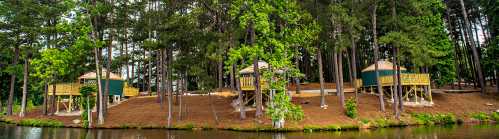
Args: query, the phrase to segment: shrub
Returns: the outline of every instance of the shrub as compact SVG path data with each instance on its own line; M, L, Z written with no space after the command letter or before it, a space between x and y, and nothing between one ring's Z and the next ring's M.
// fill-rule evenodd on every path
M83 112L81 115L82 123L84 128L88 128L89 127L88 114L89 116L88 111L93 108L93 107L95 103L95 98L91 96L93 92L96 92L96 90L95 86L84 86L80 88L80 95L81 93L80 101L79 101L81 106L83 107Z
M418 124L430 125L437 124L453 124L457 123L457 121L456 117L452 114L435 114L435 115L423 113L414 113L413 112L412 117L415 118Z
M477 113L472 114L471 118L472 116L472 118L480 121L484 121L485 122L490 120L490 117L484 112L481 112Z
M433 119L434 121L434 123L447 124L453 124L457 123L457 120L455 116L451 114L436 114Z
M363 124L369 124L370 122L370 120L366 119L361 119L360 123L361 122Z
M378 119L374 120L374 126L377 127L388 127L390 125L388 120L386 119Z
M56 120L52 120L36 119L22 119L18 124L18 125L27 126L45 127L61 127L65 125L61 122Z
M358 116L357 107L355 99L351 98L347 100L346 103L346 115L351 118L356 118Z
M492 112L490 115L490 119L494 121L499 122L499 112Z
M266 114L271 117L272 121L273 122L277 122L285 119L288 120L298 121L303 119L304 117L304 113L302 109L299 105L295 105L291 103L289 96L284 93L286 92L279 92L277 93L276 93L272 101L273 102L273 106L267 107L267 109Z

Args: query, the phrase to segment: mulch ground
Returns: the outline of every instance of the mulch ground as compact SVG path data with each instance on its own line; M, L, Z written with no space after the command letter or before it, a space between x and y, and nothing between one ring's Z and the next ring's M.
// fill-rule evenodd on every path
M179 105L173 105L173 117L172 124L178 126L193 125L201 127L224 128L247 128L265 126L270 126L271 123L268 117L257 119L254 117L255 111L250 111L246 113L247 118L244 120L240 120L238 112L234 112L234 108L230 104L235 97L214 95L212 96L182 96L183 108L182 118L179 117ZM155 97L136 97L129 100L109 109L105 124L101 127L111 128L128 127L163 127L167 126L168 106L166 102L162 108ZM457 94L433 93L434 107L405 107L405 115L414 112L437 113L453 113L459 117L467 119L471 113L495 111L499 108L499 97L474 93ZM344 125L355 124L359 121L346 117L337 96L327 95L326 100L329 107L325 109L320 108L320 96L293 97L293 103L301 105L305 113L305 119L299 122L288 122L287 127L299 127L314 125L312 126ZM360 94L358 107L360 119L374 119L388 117L393 117L392 108L389 102L386 106L386 112L379 112L379 101L377 96L366 94ZM49 119L53 119L61 121L70 126L79 126L72 121L79 118L79 116L70 116L66 117L58 116L43 116L40 110L33 110L27 114L26 118ZM347 93L346 98L354 97L353 93ZM15 116L11 116L10 119L21 120Z

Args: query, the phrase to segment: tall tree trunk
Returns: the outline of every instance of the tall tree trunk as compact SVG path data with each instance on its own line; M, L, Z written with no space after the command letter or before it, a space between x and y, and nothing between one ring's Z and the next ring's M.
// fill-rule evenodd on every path
M340 97L340 86L341 88L340 84L339 75L339 70L338 55L337 50L334 50L333 48L333 55L334 71L334 76L335 82L336 88L335 86L336 92L336 97L337 95L339 99ZM343 107L343 104L342 105Z
M172 68L171 62L173 58L172 56L172 52L171 48L167 48L167 59L166 66L167 86L166 86L168 90L167 89L168 97L168 127L171 127L172 123L171 124L172 119L172 115L173 109L172 104L173 106L172 99L173 96L172 91L172 77L171 79L172 73L170 72L172 72L171 68Z
M260 74L259 69L258 56L255 56L253 60L253 64L254 70L253 68L254 76L255 80L254 81L255 90L256 100L256 108L255 117L259 118L263 115L263 111L262 92L260 84ZM251 22L249 25L249 30L250 34L249 45L254 45L255 36L255 32L253 23ZM254 47L256 47L255 45Z
M128 15L127 10L128 12L128 8L127 4L128 0L125 0L124 3L124 7L125 11L124 15L124 27L123 32L124 36L124 40L125 46L124 44L125 50L125 63L124 63L126 67L126 80L129 86L131 86L130 82L130 78L129 73L130 75L129 63L128 46L128 33L127 29L128 23Z
M239 109L240 113L240 119L242 120L246 119L245 107L244 104L243 97L243 93L240 87L240 81L239 79L241 78L236 78L236 82L235 83L237 92L238 92ZM236 64L232 64L234 65L232 66L234 70L237 69L237 65Z
M183 103L182 105L182 97L184 93L185 89L185 84L186 86L185 81L186 75L184 74L185 75L181 75L181 77L179 81L181 81L179 82L181 83L177 82L177 90L179 91L177 91L179 95L178 100L179 106L178 104L179 108L178 113L179 113L178 118L180 120L182 120L182 111L183 113L182 107Z
M148 72L148 66L149 66L146 60L149 60L146 57L147 53L146 55L146 49L143 49L143 55L142 68L143 66L142 71L142 83L141 88L142 86L142 91L145 91L146 89L146 87L148 83L146 79Z
M295 84L296 94L300 94L301 88L300 84L300 80L299 77L294 77ZM299 68L299 57L297 56L295 56L295 65L298 70ZM299 52L297 51L296 51L297 53Z
M21 106L21 110L19 115L20 117L24 117L25 116L27 99L28 85L29 67L29 56L26 56L26 59L24 61L24 65L23 82L22 97Z
M459 45L457 42L457 37L455 37L454 32L455 31L452 23L450 14L451 12L451 8L447 8L446 13L447 25L452 42L452 43L454 46L454 66L455 64L458 85L458 89L462 89L461 84L461 67L459 63L460 63L459 61L460 57L458 56L459 50ZM452 87L454 87L454 83L452 83ZM447 3L446 3L447 5L449 4Z
M496 68L494 72L496 81L495 80L496 90L499 94L499 72Z
M397 55L395 46L394 45L392 49L393 53L393 68L392 68L394 72L392 76L393 76L393 84L392 88L393 96L392 95L393 101L393 109L395 113L395 117L398 121L400 118L400 113L398 107L398 105L402 105L403 104L398 104L399 101L397 100L399 99L398 92L398 88L397 67Z
M94 48L95 54L96 73L97 80L96 82L98 86L98 101L99 105L98 116L98 124L100 124L100 125L104 123L104 112L103 114L104 100L103 95L104 95L102 91L101 75L100 62L99 57L100 53L98 49L99 48Z
M317 42L317 61L319 68L319 74L320 92L321 97L320 106L322 108L327 108L326 105L327 105L326 103L325 94L326 96L324 89L325 89L324 84L324 76L323 67L322 50L320 46L320 42ZM318 5L317 0L314 0L314 7L316 16L316 20L319 20Z
M220 92L223 87L224 87L223 76L223 59L221 59L217 61L218 81L218 88L221 90L219 90Z
M111 0L111 10L110 23L111 24L109 40L110 41L107 47L107 58L108 56L106 67L106 74L105 89L103 99L104 100L103 105L104 105L103 107L104 109L102 111L104 116L108 114L107 113L108 98L110 94L110 78L112 58L112 45L114 34L113 28L114 29L113 19L114 1L115 0Z
M0 115L1 115L5 114L3 112L3 105L2 102L3 104L2 99L2 95L0 92Z
M324 88L325 90L324 83L323 70L323 66L321 50L320 46L318 45L317 51L317 55L319 70L319 74L320 90L321 98L320 105L322 108L326 107L325 93Z
M357 82L357 71L356 52L356 41L355 43L356 36L354 36L353 31L354 31L353 26L353 24L352 24L348 27L350 27L350 33L351 49L351 67L350 67L352 75L352 81L351 79L352 86L354 89L356 103L358 104L359 99L358 98ZM354 11L355 13L355 8L354 8L356 0L351 0L351 5L350 16L353 16Z
M131 86L132 86L136 87L132 84L134 84L133 82L135 78L135 53L134 55L135 49L135 42L132 42L131 47L132 47L131 58L130 56L131 60L130 58L131 62L131 77L130 82Z
M372 26L374 51L375 70L375 75L377 86L377 91L379 95L380 107L380 111L385 111L384 100L383 96L383 92L381 84L378 82L379 78L379 62L378 64L379 58L379 53L377 41L376 24L376 15L377 5L377 1L375 0L373 7L372 14Z
M151 81L152 77L152 64L151 62L153 57L152 55L152 51L149 50L148 66L148 76L147 85L148 83L147 89L148 87L147 91L149 95L152 95L152 87L151 89L152 83Z
M157 81L157 94L159 97L160 108L163 109L164 106L163 105L165 93L164 93L166 89L165 86L165 77L164 64L164 60L165 54L164 53L165 51L163 47L162 49L158 50L160 51L159 58L159 71L157 68L157 74L158 72L157 79L158 77L160 78L159 85Z
M476 73L478 74L478 82L480 86L481 90L481 93L484 94L485 92L485 86L483 74L480 62L480 58L477 50L476 47L475 43L471 37L469 39L471 44L471 48L473 57L473 62L476 69ZM463 0L460 0L460 3L465 24L466 27L465 27L469 35L467 36L471 35L472 31L471 30L471 26L469 22L465 6Z
M357 81L357 77L356 54L356 46L355 39L352 34L351 43L352 47L351 52L351 64L352 78L353 78L351 82L354 89L356 103L358 103L358 92L357 87L358 85L356 81Z
M15 84L16 76L14 72L11 76L10 82L10 86L8 99L7 104L7 115L9 116L13 114L13 103ZM12 66L17 66L18 61L19 57L19 52L20 50L18 46L16 46L15 45L14 50L15 55L13 61Z
M44 83L44 87L43 102L42 111L43 115L48 115L48 86L49 88L48 83L45 79ZM0 111L1 113L1 109Z
M338 60L337 64L338 62L338 73L339 87L337 87L339 91L339 95L341 96L339 96L341 104L345 109L345 101L344 90L343 73L343 61L342 63L343 55L343 51L341 50L339 50L337 61Z
M397 73L397 78L398 84L397 82L398 88L398 96L399 98L398 97L399 105L399 111L402 112L404 111L403 104L403 93L402 89L401 74L401 70L400 68L401 62L400 58L396 58L397 62L397 67L396 71L397 69L396 75ZM399 48L396 48L396 53L399 54L400 52Z
M50 111L51 109L51 115L55 115L56 109L56 82L55 75L53 75L54 80L53 82L52 89L51 104Z

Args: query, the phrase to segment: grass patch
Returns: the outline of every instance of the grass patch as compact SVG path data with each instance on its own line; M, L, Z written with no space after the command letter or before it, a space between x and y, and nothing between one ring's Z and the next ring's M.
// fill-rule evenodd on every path
M454 124L458 123L458 121L456 117L452 114L433 114L435 115L424 113L414 113L410 115L416 120L417 124L425 125L444 124L444 125L449 124Z
M22 119L16 124L23 126L27 126L44 127L62 127L65 125L60 121L54 120L36 119Z

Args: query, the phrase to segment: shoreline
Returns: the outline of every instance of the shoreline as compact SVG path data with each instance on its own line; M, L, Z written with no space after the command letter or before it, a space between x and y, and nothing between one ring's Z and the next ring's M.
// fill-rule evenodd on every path
M378 96L364 94L360 95L357 108L358 112L358 117L354 119L347 117L336 96L326 95L326 101L329 105L328 109L319 108L320 96L293 96L293 103L301 106L306 117L300 121L287 121L283 129L272 128L272 123L269 117L265 116L258 119L254 117L254 111L247 111L245 120L239 120L239 112L234 112L234 108L229 105L234 98L230 96L201 96L183 96L183 102L186 106L182 111L182 116L178 116L180 110L175 106L173 110L174 116L172 120L172 127L167 127L166 116L169 112L157 103L155 97L142 97L132 98L108 110L105 123L91 128L98 129L158 129L181 130L223 130L247 132L304 132L357 130L377 128L448 124L477 124L482 120L492 124L499 120L499 113L491 113L499 109L498 96L484 96L478 93L466 94L439 94L434 94L435 105L431 107L406 107L399 120L394 118L390 103L386 105L387 111L379 112ZM82 124L74 121L80 120L80 116L49 116L43 115L40 109L35 109L27 113L25 119L15 116L0 116L0 121L23 126L65 127L72 128L83 128ZM347 93L346 97L352 97L354 94ZM213 109L217 110L215 115Z
M17 126L38 127L61 128L68 128L91 129L154 129L176 130L193 131L199 131L220 130L240 132L303 132L307 133L312 132L328 132L349 131L372 130L380 129L385 128L400 128L413 127L436 126L461 125L493 125L499 123L496 121L481 121L472 119L468 120L464 120L459 118L453 123L441 123L423 124L412 121L411 120L407 121L391 121L390 119L388 125L382 126L371 125L361 124L344 124L323 126L317 125L307 125L302 128L294 127L277 128L273 128L270 126L263 125L258 127L241 128L239 127L230 127L218 128L201 126L197 126L193 124L183 125L176 125L172 127L160 126L129 126L123 127L117 126L115 127L97 126L90 128L85 128L82 126L65 125L59 126L46 126L28 125L24 125L19 121L14 120L3 117L0 117L0 123L13 124ZM33 119L42 121L46 119L44 119Z

